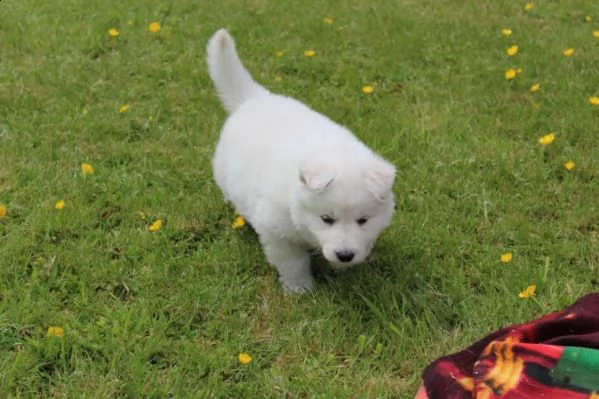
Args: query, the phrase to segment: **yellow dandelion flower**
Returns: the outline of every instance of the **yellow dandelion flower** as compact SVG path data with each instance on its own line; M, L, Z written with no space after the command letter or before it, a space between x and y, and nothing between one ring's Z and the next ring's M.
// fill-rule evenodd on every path
M513 34L512 29L507 28L503 28L502 30L501 28L501 34L504 36L509 36Z
M516 70L517 74L521 74L523 72L523 68L522 67L518 67Z
M47 336L63 337L64 335L64 330L62 327L54 326L49 326L47 332Z
M501 255L500 258L501 263L509 263L512 261L513 255L511 252L509 252Z
M279 51L275 52L275 57L278 58L282 58L284 54L284 52L282 51Z
M65 202L64 200L60 200L55 203L55 209L60 210L62 210L65 206Z
M239 354L238 357L239 362L243 365L247 365L248 364L252 361L252 357L248 354L243 352Z
M82 163L81 166L82 172L83 170L84 175L89 175L94 173L94 169L92 165L88 163Z
M7 213L7 209L5 205L0 203L0 219L6 217Z
M567 171L572 171L575 167L575 162L571 160L568 160L564 165L565 169L569 170Z
M536 285L532 284L534 285L529 285L525 290L519 293L519 297L522 298L529 298L535 295L536 287Z
M540 90L540 85L539 83L536 83L532 84L530 88L530 92L536 92Z
M597 31L593 31L592 33L594 37L599 39L599 30L595 30Z
M316 52L313 50L307 50L304 52L304 56L307 57L311 57L315 56Z
M274 79L276 82L280 82L282 81L282 77L277 75L277 77L276 75Z
M534 9L535 8L535 4L532 2L530 2L525 4L524 9L526 11L530 11Z
M504 74L505 79L510 80L514 79L516 76L517 72L515 69L511 68L507 70L506 70Z
M517 54L519 50L519 46L517 45L512 45L506 49L506 54L507 52L508 56L513 56Z
M161 28L161 27L160 23L156 22L151 22L150 24L149 22L148 28L150 32L154 33L158 32Z
M149 231L152 232L156 232L160 230L162 226L162 220L160 219L158 219L148 227Z
M108 31L108 35L112 38L118 37L120 34L120 32L115 28L110 28Z
M592 96L591 98L590 96L588 100L591 105L599 105L599 97L595 96Z
M538 139L539 144L544 145L548 145L552 144L555 140L556 136L554 133L550 133Z
M574 55L575 51L573 48L568 48L563 51L563 55L567 57L570 57Z
M374 87L370 85L366 85L362 88L362 92L365 94L370 94L374 92Z
M333 23L333 19L329 17L324 17L323 20L324 23L328 25L331 25Z
M125 113L129 111L130 106L129 104L125 104L121 106L118 111L120 113Z
M593 17L589 15L585 16L585 21L587 22L591 22L593 19Z
M232 228L235 229L239 229L245 226L246 222L242 215L238 215L232 224Z
M138 217L143 220L147 219L146 218L146 214L145 216L144 212L140 212L142 211L138 212Z

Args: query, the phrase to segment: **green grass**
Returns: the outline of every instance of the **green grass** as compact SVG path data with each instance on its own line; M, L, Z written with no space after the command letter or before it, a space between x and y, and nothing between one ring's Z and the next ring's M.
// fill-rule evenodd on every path
M599 28L599 3L586 0L539 1L532 12L523 12L524 2L494 1L407 0L394 2L280 1L257 0L116 2L69 0L47 2L20 0L0 3L0 199L8 210L0 225L0 397L169 397L408 398L415 394L423 368L437 357L459 349L500 326L525 321L566 306L585 293L599 290L599 160L597 149L599 108L590 105L587 98L599 95L599 41L591 33ZM266 263L254 233L230 228L234 217L211 178L210 159L225 114L216 97L203 60L207 38L221 26L229 27L244 61L257 80L277 92L297 97L348 127L397 166L397 213L391 227L382 234L369 263L337 276L321 262L315 265L318 287L313 295L283 296L274 270ZM531 283L538 286L534 299L522 300L517 294ZM543 148L536 140L549 132L556 132L556 142ZM524 69L512 82L504 79L504 71L512 66ZM63 338L45 336L49 325L64 327ZM148 226L159 217L164 222L161 231L149 233ZM96 173L83 177L81 162L93 164ZM505 49L515 43L521 47L516 57L507 57ZM241 351L254 358L246 367L236 360ZM163 28L155 34L147 30L148 22L159 21ZM513 262L501 265L499 256L513 251ZM121 36L110 40L106 31L116 26ZM367 83L376 88L370 96L360 91ZM561 54L568 46L577 51L570 59ZM562 165L570 159L577 165L570 173ZM542 85L538 94L528 91L534 81ZM509 38L499 34L504 26L514 30ZM307 48L317 51L313 59L302 56ZM53 208L60 198L67 204L62 211ZM130 104L128 113L117 112L123 104Z

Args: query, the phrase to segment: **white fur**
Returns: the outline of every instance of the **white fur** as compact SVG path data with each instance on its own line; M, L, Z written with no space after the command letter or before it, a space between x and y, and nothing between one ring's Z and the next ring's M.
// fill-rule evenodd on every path
M226 30L220 29L209 41L207 51L209 71L220 98L230 115L221 132L213 160L214 177L224 195L257 231L268 261L278 269L281 284L286 291L302 292L311 290L315 284L310 272L310 249L320 249L325 257L334 267L343 268L364 261L381 230L390 223L394 207L392 188L395 176L395 168L359 141L350 131L311 109L297 100L271 93L254 81L239 59L233 40ZM335 219L333 224L326 223L320 216L328 216ZM362 218L369 218L362 225L357 222Z

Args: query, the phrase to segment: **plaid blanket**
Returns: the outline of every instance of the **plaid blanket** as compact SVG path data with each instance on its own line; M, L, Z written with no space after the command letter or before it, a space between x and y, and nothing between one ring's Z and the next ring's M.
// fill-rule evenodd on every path
M551 399L599 399L599 292L585 296L563 311L554 313L531 322L507 327L497 331L459 352L436 360L425 369L422 384L415 399L532 399L536 398Z

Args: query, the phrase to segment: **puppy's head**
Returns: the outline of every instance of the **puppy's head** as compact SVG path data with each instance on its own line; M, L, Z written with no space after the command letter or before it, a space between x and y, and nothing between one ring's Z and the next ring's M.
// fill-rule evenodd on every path
M309 232L311 240L321 249L324 256L334 267L342 269L363 261L369 254L379 233L389 224L394 210L394 202L392 187L395 177L395 168L379 157L369 153L367 157L352 157L348 156L332 157L316 157L309 159L302 164L299 175L300 185L294 198L292 212L295 225Z

